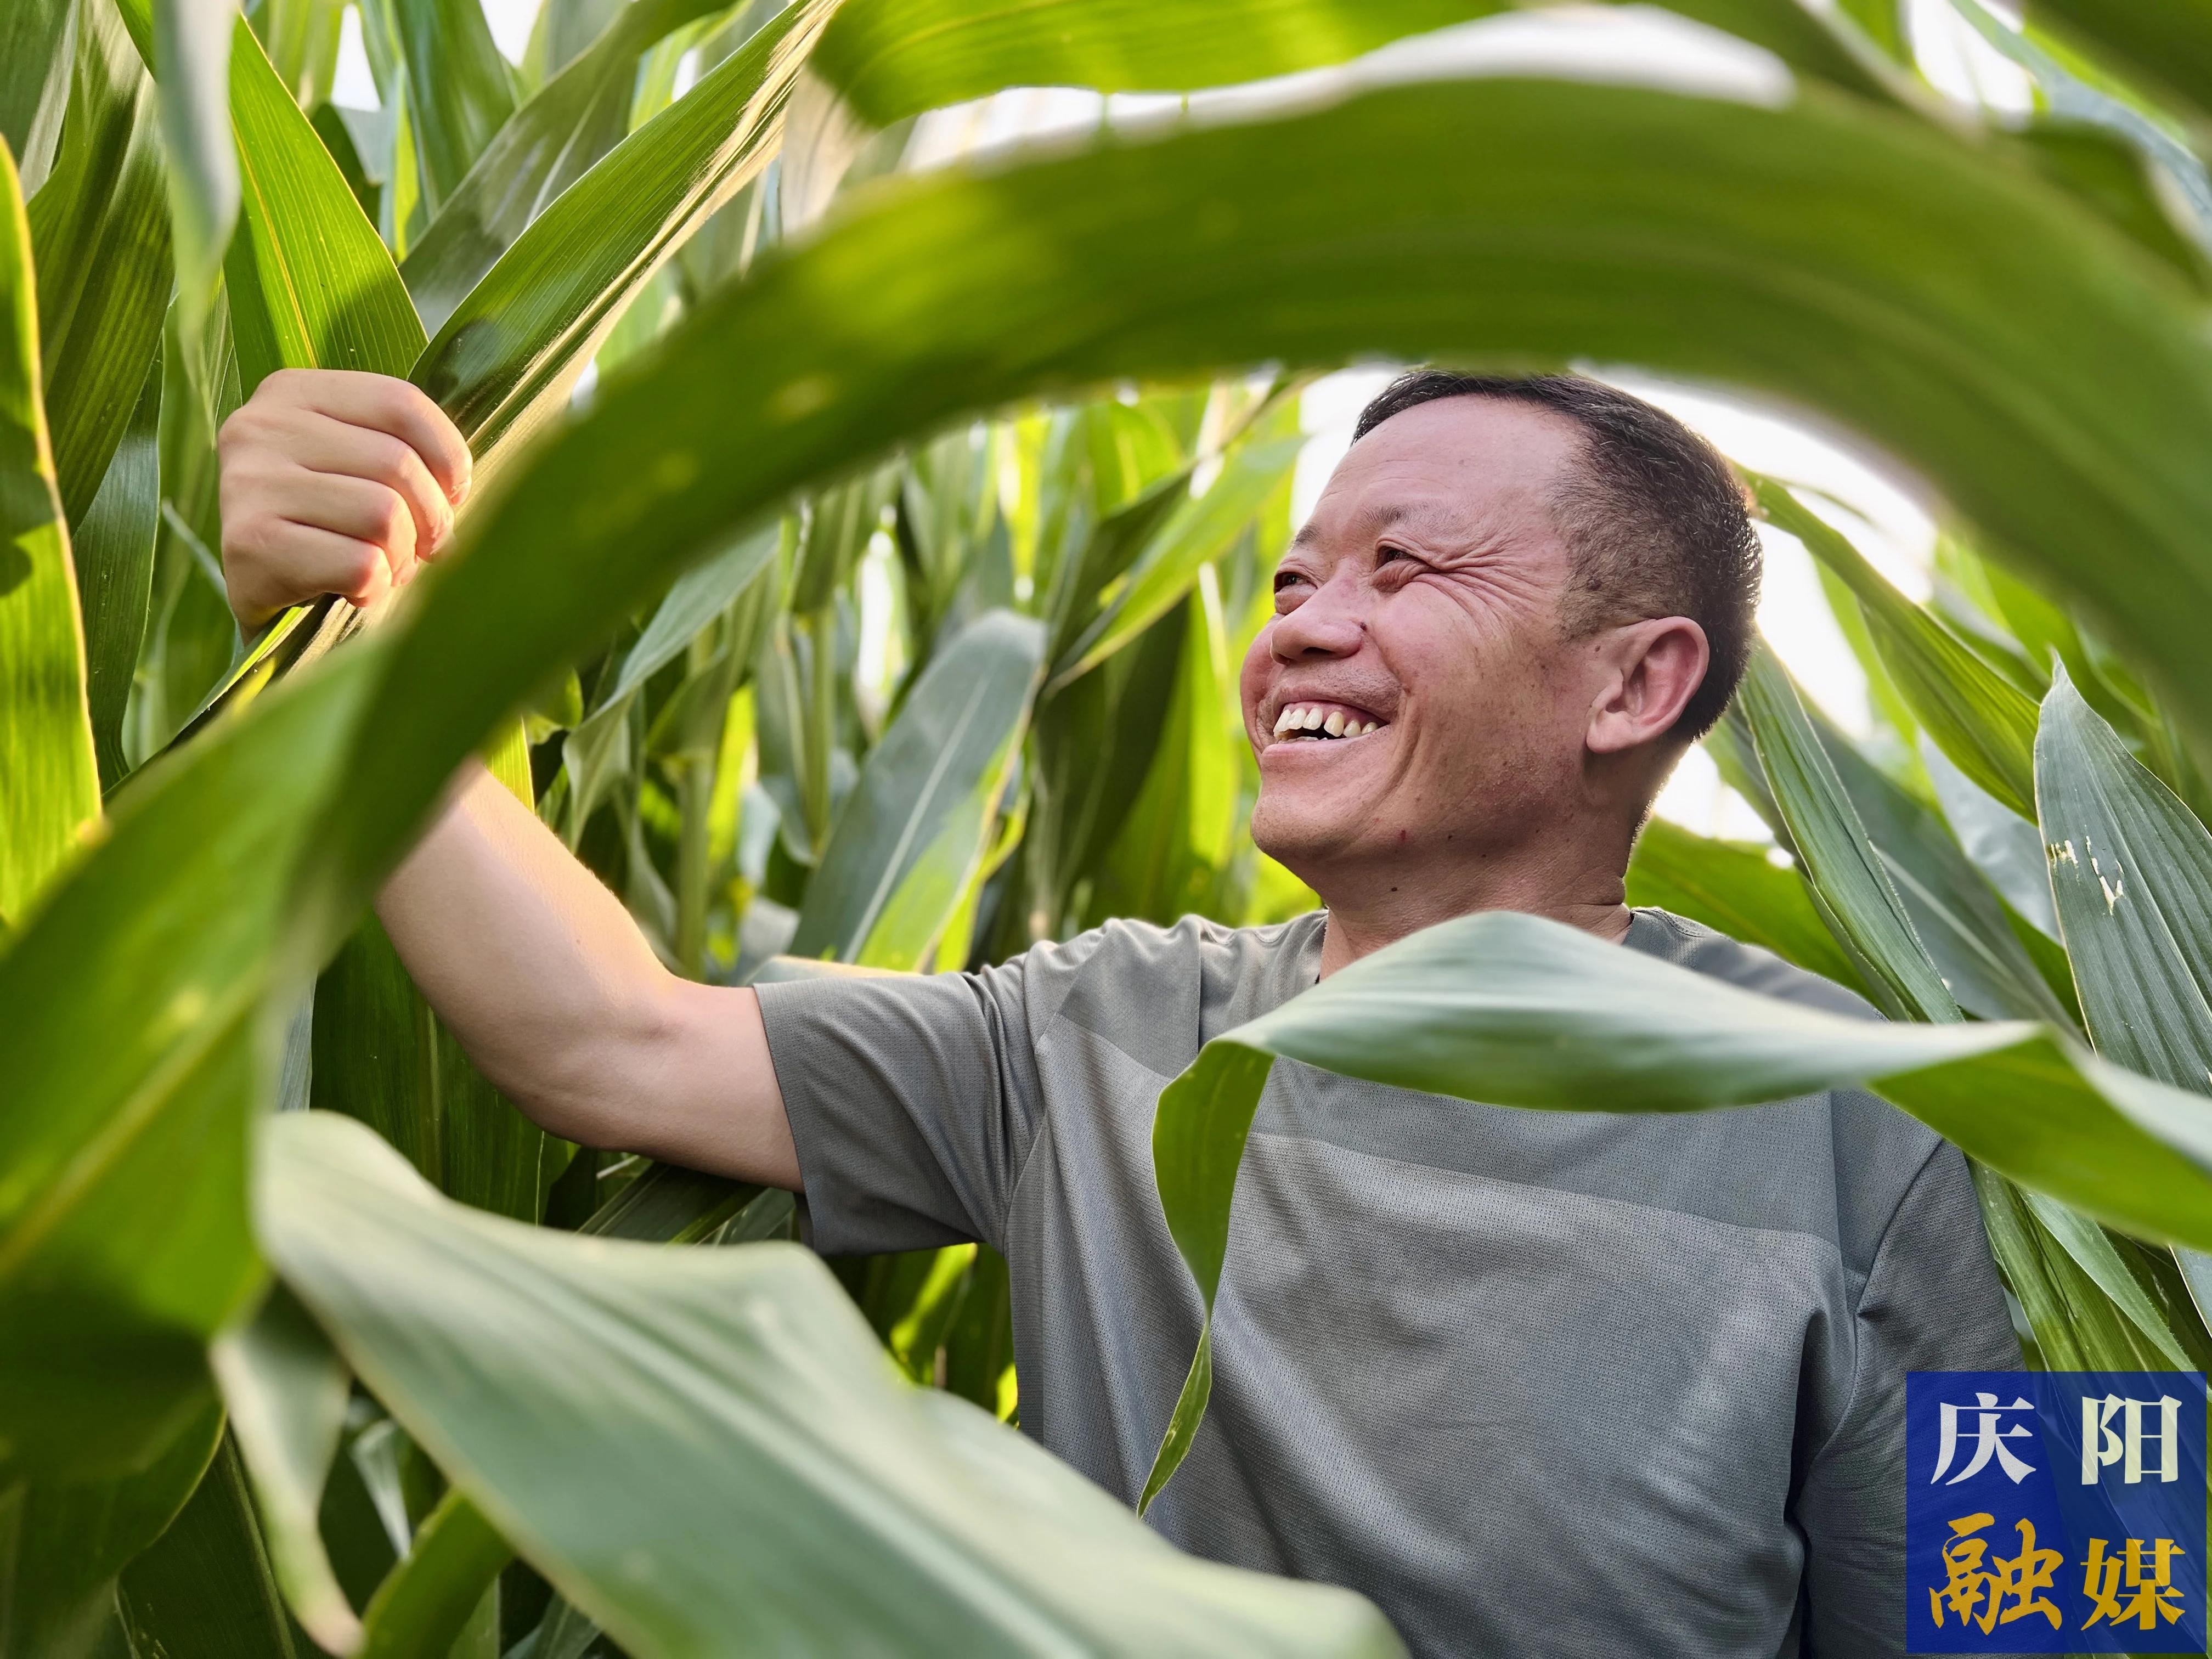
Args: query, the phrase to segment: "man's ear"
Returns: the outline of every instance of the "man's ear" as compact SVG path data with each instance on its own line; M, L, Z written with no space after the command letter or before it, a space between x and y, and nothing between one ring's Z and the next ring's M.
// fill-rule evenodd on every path
M1613 671L1592 710L1585 743L1591 753L1611 754L1632 750L1668 733L1702 683L1710 660L1710 647L1701 625L1685 617L1644 620L1608 632L1603 649Z

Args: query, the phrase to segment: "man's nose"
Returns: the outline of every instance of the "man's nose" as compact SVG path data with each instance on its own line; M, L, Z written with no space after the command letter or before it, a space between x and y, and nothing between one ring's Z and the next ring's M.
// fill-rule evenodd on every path
M1358 650L1364 631L1364 615L1354 582L1340 571L1290 612L1277 619L1270 636L1270 647L1277 660L1287 663L1316 658L1335 658L1351 655Z

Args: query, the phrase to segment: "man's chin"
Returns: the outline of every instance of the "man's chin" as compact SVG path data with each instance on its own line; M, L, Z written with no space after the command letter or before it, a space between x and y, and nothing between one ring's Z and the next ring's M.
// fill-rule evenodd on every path
M1260 850L1312 885L1323 870L1352 852L1363 830L1371 823L1371 814L1325 807L1280 799L1281 793L1264 788L1250 822L1254 842Z

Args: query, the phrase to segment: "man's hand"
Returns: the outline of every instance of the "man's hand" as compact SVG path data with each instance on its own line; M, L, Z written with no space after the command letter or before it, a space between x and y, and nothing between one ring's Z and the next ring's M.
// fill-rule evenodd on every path
M250 632L282 609L331 592L364 606L410 580L420 562L434 557L451 536L456 508L470 489L471 456L460 432L431 399L404 380L356 371L285 369L270 374L220 432L222 556L232 606L241 628Z
M387 933L420 988L485 1074L526 1114L556 1133L596 1146L617 1146L743 1179L797 1187L799 1168L757 1000L750 990L686 982L665 969L620 903L525 806L471 762L449 807L382 890L377 907ZM284 370L269 376L221 433L222 556L234 611L248 630L287 607L328 592L363 605L404 583L447 542L471 479L471 453L459 431L433 402L405 380L357 372Z

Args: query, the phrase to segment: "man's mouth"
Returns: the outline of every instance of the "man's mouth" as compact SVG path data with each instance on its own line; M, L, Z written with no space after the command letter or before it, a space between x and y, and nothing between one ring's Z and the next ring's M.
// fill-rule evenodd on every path
M1364 710L1348 705L1327 702L1296 702L1285 705L1279 714L1272 733L1276 741L1342 741L1370 734L1388 724Z

